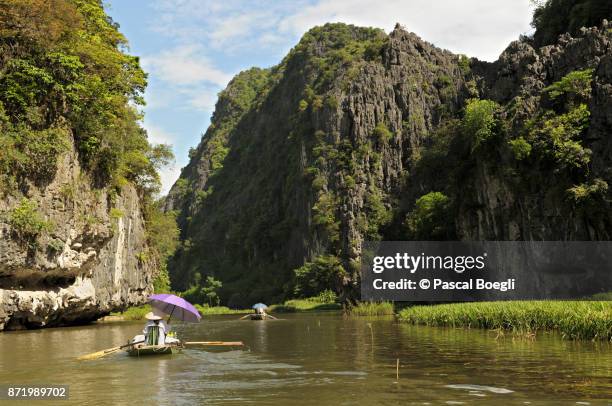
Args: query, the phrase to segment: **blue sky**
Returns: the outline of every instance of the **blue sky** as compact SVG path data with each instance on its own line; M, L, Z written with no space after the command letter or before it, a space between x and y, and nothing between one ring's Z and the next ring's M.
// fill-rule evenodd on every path
M209 123L217 94L236 73L253 66L268 67L278 63L308 28L328 22L343 22L392 30L396 22L437 46L485 60L495 60L509 42L530 31L531 8L528 0L283 0L106 0L106 9L130 41L130 53L141 57L142 66L149 74L149 83L145 96L146 101L144 125L152 142L172 144L176 157L176 163L162 171L163 193L166 193L188 161L188 149L198 144Z

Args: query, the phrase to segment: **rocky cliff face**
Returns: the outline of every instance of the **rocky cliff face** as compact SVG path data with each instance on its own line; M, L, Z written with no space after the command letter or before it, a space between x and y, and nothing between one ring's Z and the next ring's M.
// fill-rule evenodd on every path
M475 69L481 80L482 98L493 99L505 107L503 113L506 120L508 138L526 137L543 122L551 129L546 135L551 138L556 155L554 161L542 156L518 161L508 150L498 146L491 148L493 159L483 159L476 163L465 183L457 220L458 233L462 238L476 240L609 240L612 232L608 187L610 182L612 111L610 104L612 100L612 39L609 22L605 21L600 28L582 29L579 37L572 38L568 33L559 37L557 44L536 49L529 41L517 41L511 44L494 64L481 64ZM547 87L578 71L592 72L592 79L584 84L585 97L581 100L587 111L585 128L572 138L578 142L572 154L588 156L583 165L572 164L558 156L568 152L557 148L562 141L555 138L554 130L567 134L571 131L571 124L562 118L574 111L578 102L567 101L565 106L552 99Z
M52 182L42 190L31 185L27 200L36 206L34 213L40 214L50 226L48 231L34 239L19 238L6 213L13 213L24 201L10 196L0 202L0 212L4 213L0 220L0 330L64 325L94 320L113 311L144 302L151 291L152 269L146 262L139 260L139 254L146 250L145 232L139 196L133 187L127 186L116 196L105 189L93 189L87 174L81 168L73 147L58 159L57 171Z
M183 243L169 267L175 288L184 289L204 275L212 275L224 282L222 299L231 305L243 305L256 300L276 300L292 294L313 294L327 286L352 296L359 282L358 274L361 242L369 239L607 239L611 230L609 207L611 100L611 34L607 21L602 27L583 30L579 38L561 37L557 44L537 49L526 39L512 43L496 63L485 63L439 49L399 26L388 35L376 30L332 24L310 30L279 66L266 71L246 71L236 77L221 95L211 126L169 195L167 209L178 210ZM576 71L585 72L578 90L564 77Z

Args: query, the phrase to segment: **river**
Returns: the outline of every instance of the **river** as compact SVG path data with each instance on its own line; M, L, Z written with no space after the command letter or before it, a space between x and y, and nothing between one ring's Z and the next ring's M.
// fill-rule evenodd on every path
M188 349L178 355L132 358L122 352L97 361L75 361L78 355L122 344L141 329L141 323L127 322L101 323L85 326L0 333L0 384L69 384L70 399L53 404L102 405L156 404L167 405L232 404L318 405L444 405L448 404L491 405L608 405L612 404L612 345L608 343L578 342L565 341L550 335L542 335L533 340L511 336L497 337L492 331L419 327L397 323L391 318L365 318L347 317L337 313L304 313L283 315L283 321L239 321L236 315L207 317L201 323L176 325L179 336L187 340L242 340L247 346L245 350L216 350ZM396 375L399 358L399 380Z

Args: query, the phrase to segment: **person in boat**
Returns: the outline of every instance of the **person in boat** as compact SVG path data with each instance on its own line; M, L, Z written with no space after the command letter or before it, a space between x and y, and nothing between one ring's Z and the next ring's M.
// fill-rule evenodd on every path
M249 318L255 320L263 320L267 318L268 318L276 320L277 318L269 314L265 311L267 307L261 306L256 306L258 307L254 307L255 312L253 313L248 314L240 318L242 319Z
M162 317L152 312L150 312L145 315L147 322L143 329L144 339L146 345L165 345L166 341L166 334L168 330L167 324Z

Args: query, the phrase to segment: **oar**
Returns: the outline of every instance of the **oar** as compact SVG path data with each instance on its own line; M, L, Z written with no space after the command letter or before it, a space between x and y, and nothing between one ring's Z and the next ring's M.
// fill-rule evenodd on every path
M199 342L184 342L184 345L195 345L214 346L243 346L244 344L240 341L234 342L212 341L203 341Z
M105 356L116 352L123 348L144 342L144 340L140 341L123 345L121 346L114 347L107 349L84 355L78 357L77 360L91 360L101 358Z

